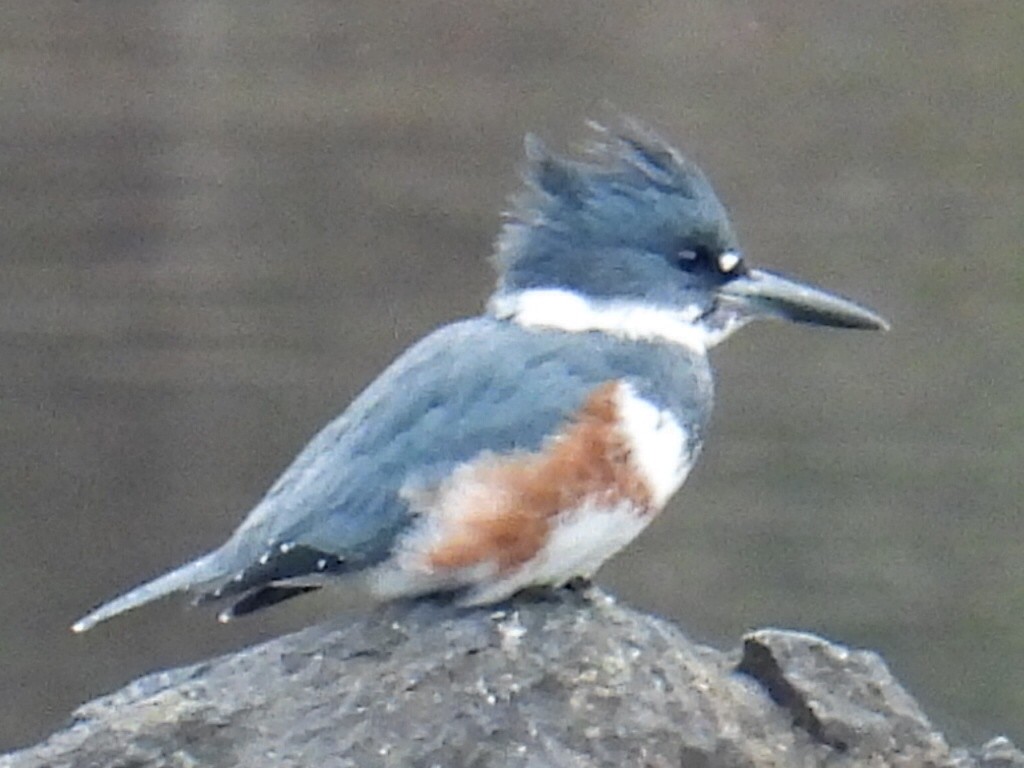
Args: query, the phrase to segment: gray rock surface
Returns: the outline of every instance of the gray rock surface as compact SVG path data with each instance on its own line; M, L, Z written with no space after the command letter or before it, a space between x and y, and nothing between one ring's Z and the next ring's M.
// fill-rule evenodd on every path
M726 653L692 643L670 623L624 608L599 590L519 598L498 610L468 611L430 602L390 605L360 620L340 619L209 662L148 676L76 710L71 725L39 745L0 758L0 768L200 766L308 766L523 767L632 766L707 768L742 766L948 766L958 768L1024 768L1024 754L1000 737L977 750L951 749L875 653L850 650L809 634L767 629L749 634L738 651Z

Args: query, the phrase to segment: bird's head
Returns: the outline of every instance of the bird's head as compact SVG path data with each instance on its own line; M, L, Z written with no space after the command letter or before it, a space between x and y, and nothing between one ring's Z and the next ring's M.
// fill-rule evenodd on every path
M520 194L498 241L495 259L500 274L497 290L490 302L491 313L531 325L574 331L605 331L632 338L656 338L707 348L719 342L732 331L757 317L778 317L798 322L845 328L885 329L888 324L873 312L846 299L771 272L755 269L747 264L725 210L702 171L647 129L634 125L616 136L598 127L602 137L591 146L586 161L555 156L537 138L527 137L526 191Z

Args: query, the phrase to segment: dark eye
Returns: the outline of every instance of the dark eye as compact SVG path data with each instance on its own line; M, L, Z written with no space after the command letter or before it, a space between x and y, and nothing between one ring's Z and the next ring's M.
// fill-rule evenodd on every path
M717 269L710 249L702 245L694 245L696 246L682 249L676 252L675 264L681 268L692 271L696 269L699 270L715 270Z
M716 253L704 246L695 247L678 251L675 256L675 263L677 267L690 271L696 270L703 271L704 270L724 276L730 276L744 274L746 270L745 264L741 253L735 250L727 250Z

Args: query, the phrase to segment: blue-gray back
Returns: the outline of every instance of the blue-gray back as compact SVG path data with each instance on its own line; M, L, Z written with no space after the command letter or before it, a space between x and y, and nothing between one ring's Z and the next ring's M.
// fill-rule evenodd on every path
M675 346L620 340L604 334L525 329L509 322L482 316L443 327L405 352L338 417L312 439L258 505L227 546L237 564L258 556L270 541L290 541L345 557L354 569L386 558L396 535L408 524L410 512L398 492L404 485L438 482L458 465L486 451L497 453L535 449L577 411L595 387L611 379L628 378L642 396L672 410L695 443L701 439L711 407L711 379L706 357Z

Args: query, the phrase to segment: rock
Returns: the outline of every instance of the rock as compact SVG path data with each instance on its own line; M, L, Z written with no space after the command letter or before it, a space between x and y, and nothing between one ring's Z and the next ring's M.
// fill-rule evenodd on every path
M1024 754L1000 737L974 752L950 748L875 653L849 650L812 635L767 629L746 636L741 652L725 653L693 643L668 622L629 610L595 589L521 597L495 610L464 610L434 602L393 604L357 621L341 619L201 664L148 676L76 710L71 725L36 746L0 758L0 768L199 766L229 767L514 766L530 767L633 766L704 768L751 766L895 766L969 768L1024 768Z

